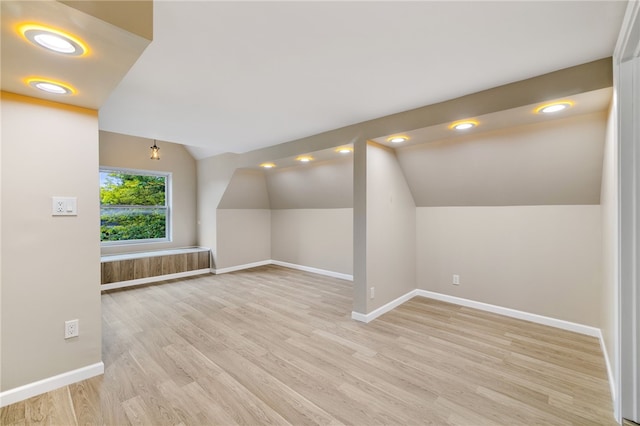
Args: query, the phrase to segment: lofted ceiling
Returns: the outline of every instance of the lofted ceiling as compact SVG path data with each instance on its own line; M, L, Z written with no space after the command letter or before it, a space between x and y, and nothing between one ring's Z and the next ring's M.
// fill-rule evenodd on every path
M72 66L60 67L52 60L31 63L45 71L53 68L67 80L79 79L87 94L96 93L90 104L78 97L64 102L99 108L101 130L185 144L197 159L225 152L246 152L457 97L599 59L612 55L627 2L605 1L543 1L307 2L154 1L153 8L153 40L113 91L110 84L85 84L87 76L110 72L110 62L79 72ZM29 3L33 12L47 15L47 9L61 2L3 2L2 90L20 91L5 82L5 68L35 48L21 41L7 48L4 30L5 4ZM108 24L82 25L76 29L90 44ZM80 22L71 16L82 12L67 7L70 15L54 17L62 24ZM92 46L98 60L103 40Z

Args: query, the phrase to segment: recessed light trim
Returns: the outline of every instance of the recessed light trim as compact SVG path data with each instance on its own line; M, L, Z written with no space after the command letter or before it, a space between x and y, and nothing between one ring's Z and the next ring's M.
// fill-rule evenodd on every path
M264 163L260 164L260 167L268 169L273 168L277 167L276 166L274 163L266 162L268 163Z
M68 33L44 26L32 24L26 24L19 27L19 31L22 36L33 44L53 52L63 54L69 56L85 56L88 52L88 46L76 37Z
M405 142L410 139L408 137L403 135L402 136L398 135L400 136L393 136L387 139L388 142L396 144Z
M304 163L311 162L313 159L313 157L305 155L306 156L300 156L296 158L297 161L304 162Z
M71 86L67 84L60 82L48 79L40 78L27 78L26 83L31 87L50 94L61 95L72 95L76 93L76 90Z
M341 154L345 154L352 153L353 151L353 147L349 146L344 146L342 147L337 147L335 151Z
M449 130L450 129L461 131L468 130L475 127L479 124L478 121L474 120L461 120L463 121L458 121L453 123L449 126Z
M558 112L566 109L572 107L575 103L572 101L567 100L563 100L545 104L540 106L535 109L535 112L539 114L541 113L546 114Z

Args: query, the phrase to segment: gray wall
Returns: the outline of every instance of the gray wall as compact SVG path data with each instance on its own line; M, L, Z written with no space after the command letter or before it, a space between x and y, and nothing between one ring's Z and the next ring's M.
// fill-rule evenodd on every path
M172 172L172 185L171 189L172 207L171 211L172 231L172 241L159 243L127 244L112 246L103 246L101 250L102 254L109 254L127 252L191 246L196 245L197 239L196 210L196 190L197 186L196 175L196 161L183 145L158 141L161 160L150 160L150 148L154 140L109 132L101 131L99 156L100 166L166 172Z
M578 323L598 327L600 322L601 278L601 213L599 205L580 206L428 207L417 208L417 278L418 288ZM460 286L452 285L452 274L460 274Z
M218 242L217 257L215 267L219 269L271 260L271 211L267 209L217 209Z
M366 245L366 273L368 290L367 313L416 288L416 206L397 159L393 150L371 142L367 144L366 225L367 238ZM371 298L370 289L375 287L375 297Z
M100 268L98 182L98 112L3 92L1 101L2 173L1 203L2 209L2 286L1 325L2 378L0 390L4 391L101 362ZM77 217L51 217L52 196L77 196ZM80 337L64 340L64 321L79 318Z
M216 211L217 237L217 242L215 264L216 269L220 269L271 260L271 213L264 174L261 170L238 169L234 173L224 193Z
M335 208L333 209L287 209L271 211L271 259L299 265L307 266L350 275L353 275L353 208Z

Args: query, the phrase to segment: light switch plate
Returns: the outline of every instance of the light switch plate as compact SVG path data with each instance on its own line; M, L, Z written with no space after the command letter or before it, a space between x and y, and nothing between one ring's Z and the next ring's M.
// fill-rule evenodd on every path
M52 216L77 216L77 201L76 197L58 197L54 196L52 199Z

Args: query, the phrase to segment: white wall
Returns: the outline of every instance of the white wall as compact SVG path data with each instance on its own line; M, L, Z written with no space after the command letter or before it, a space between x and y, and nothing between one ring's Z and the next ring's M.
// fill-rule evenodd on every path
M103 246L101 250L102 254L109 254L127 252L192 246L196 245L197 240L196 213L196 190L197 186L196 175L196 161L183 145L159 141L160 153L160 160L150 160L150 148L154 140L110 132L100 131L99 166L165 172L171 172L171 197L172 201L171 218L172 240L168 242L136 244L128 244ZM99 184L96 180L96 192Z
M100 253L99 238L98 159L98 112L2 92L1 106L2 126L2 188L1 192L2 206L2 288L1 325L2 377L1 390L5 391L43 379L101 362ZM77 196L77 217L51 217L52 196ZM64 321L79 318L80 337L64 340Z
M573 206L444 207L422 207L417 209L417 276L418 288L587 325L598 327L600 322L602 262L601 239L601 210L599 205ZM460 274L460 286L452 285L452 274Z
M619 342L619 327L618 323L619 313L619 271L618 200L618 187L619 183L618 174L617 108L616 101L616 96L614 93L614 99L609 113L605 143L601 195L602 221L602 260L603 270L601 304L600 326L606 350L606 355L611 369L609 378L614 381L619 375L619 358L618 354ZM617 383L612 386L614 400L618 388Z
M271 260L271 211L267 209L217 209L217 255L215 269L221 269L263 261Z
M353 208L343 208L339 209L295 209L271 210L271 257L275 260L351 275L353 274Z
M367 144L366 189L366 272L368 300L366 314L416 288L416 209L414 201L400 166L393 150L371 142ZM375 298L370 298L371 287L375 287Z

